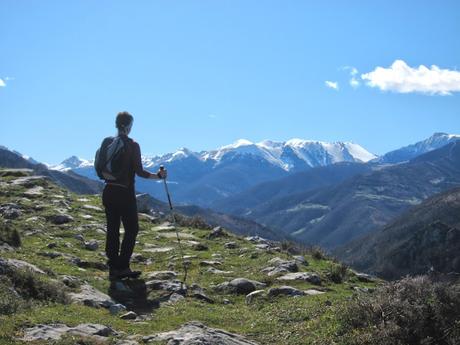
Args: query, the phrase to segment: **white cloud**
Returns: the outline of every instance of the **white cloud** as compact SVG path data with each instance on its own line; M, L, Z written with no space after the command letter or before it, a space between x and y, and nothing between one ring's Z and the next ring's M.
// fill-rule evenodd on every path
M414 68L409 66L402 60L395 60L389 68L377 67L372 71L361 75L362 79L367 81L366 84L371 87L376 87L383 91L391 91L399 93L421 93L435 95L449 95L453 92L460 92L460 72L455 70L441 69L437 66L433 65L429 68L423 65Z
M0 87L5 87L6 85L5 81L4 80L0 78Z
M358 79L354 77L352 77L349 82L350 86L353 86L351 87L356 88L360 86L360 83Z
M338 90L339 88L338 82L329 81L325 81L325 84L326 86L335 90Z

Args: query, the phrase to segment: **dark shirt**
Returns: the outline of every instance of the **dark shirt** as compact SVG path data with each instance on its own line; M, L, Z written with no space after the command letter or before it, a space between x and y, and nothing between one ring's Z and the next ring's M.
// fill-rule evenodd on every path
M143 178L150 178L153 174L147 171L143 168L141 157L141 152L139 144L132 139L123 134L124 143L126 144L126 148L125 153L123 158L124 164L124 172L122 175L122 177L115 181L108 183L111 184L119 184L125 186L130 189L134 192L135 176L136 175Z

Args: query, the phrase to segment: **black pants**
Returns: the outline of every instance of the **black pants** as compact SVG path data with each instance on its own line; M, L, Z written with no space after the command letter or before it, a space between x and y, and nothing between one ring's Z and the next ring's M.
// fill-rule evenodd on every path
M108 264L111 269L123 269L128 268L135 244L137 234L139 230L136 197L133 189L125 188L121 186L107 184L104 189L102 198L107 220L106 253L108 260ZM122 221L125 232L120 249L120 225Z

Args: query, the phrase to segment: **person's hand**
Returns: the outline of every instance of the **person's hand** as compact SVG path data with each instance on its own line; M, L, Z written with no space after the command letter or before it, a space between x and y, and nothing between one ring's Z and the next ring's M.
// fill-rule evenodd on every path
M159 178L160 179L166 179L167 177L167 170L163 168L160 168L157 173L157 175Z

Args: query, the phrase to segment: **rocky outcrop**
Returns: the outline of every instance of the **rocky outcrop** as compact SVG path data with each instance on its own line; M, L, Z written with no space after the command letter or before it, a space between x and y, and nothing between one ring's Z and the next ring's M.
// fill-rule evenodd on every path
M167 341L169 345L217 345L215 344L224 345L257 345L257 343L248 340L241 336L227 332L223 330L210 328L199 322L193 321L185 324L177 330L157 334L144 337L143 340L147 343L153 343L159 341Z

